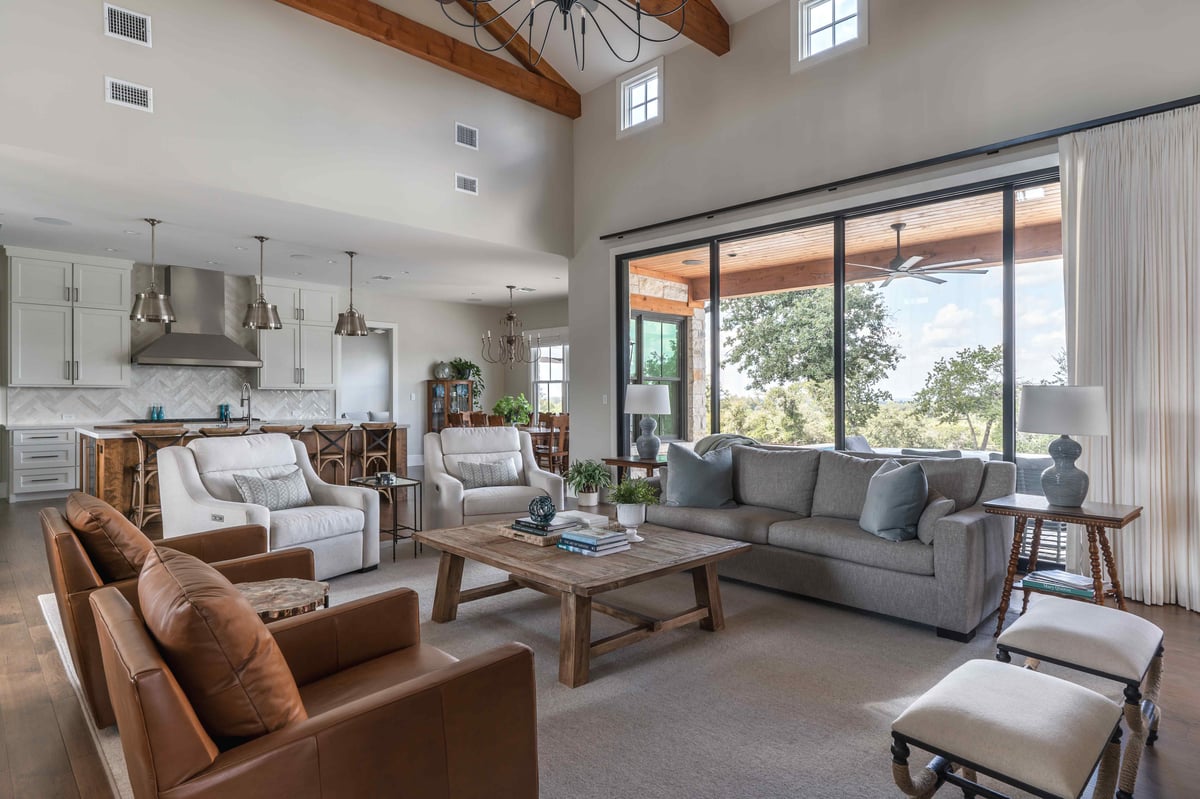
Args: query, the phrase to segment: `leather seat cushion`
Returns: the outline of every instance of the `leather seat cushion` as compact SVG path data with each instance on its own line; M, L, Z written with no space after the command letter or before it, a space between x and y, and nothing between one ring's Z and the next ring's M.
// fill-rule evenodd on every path
M922 543L919 539L897 542L884 539L862 530L857 521L826 517L813 517L777 523L771 526L766 543L779 547L895 571L919 575L934 575L934 547Z
M107 583L137 577L147 557L154 547L150 540L120 512L99 498L79 492L68 495L66 503L66 517L100 577Z
M465 516L474 516L507 513L523 514L528 512L529 503L536 497L547 495L543 489L527 486L495 486L463 490L463 512Z
M380 691L455 663L457 659L435 647L424 644L417 644L340 671L301 687L300 692L307 713L311 717L342 706L351 701Z
M138 598L146 625L208 734L224 747L269 733L307 717L295 680L272 635L244 597L221 573L196 558L164 547L152 550L146 559L138 584Z
M310 542L363 531L366 517L361 509L344 506L313 505L274 511L270 515L270 541L272 549L300 545Z

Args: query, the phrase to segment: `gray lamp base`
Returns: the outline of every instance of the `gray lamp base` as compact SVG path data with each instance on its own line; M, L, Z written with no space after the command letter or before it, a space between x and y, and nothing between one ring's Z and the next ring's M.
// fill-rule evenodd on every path
M1082 452L1080 444L1066 435L1062 435L1049 444L1048 452L1055 462L1041 474L1041 484L1044 495L1050 504L1065 507L1078 507L1082 505L1088 493L1090 481L1086 473L1075 466L1075 462Z
M645 460L653 460L657 458L661 445L661 441L655 434L657 424L656 419L650 416L643 416L640 422L641 435L635 441L639 458Z

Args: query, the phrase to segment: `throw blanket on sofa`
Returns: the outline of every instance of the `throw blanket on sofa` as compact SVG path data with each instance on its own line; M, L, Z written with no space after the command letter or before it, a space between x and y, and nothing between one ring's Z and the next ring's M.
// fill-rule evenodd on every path
M708 452L715 450L727 448L737 445L756 446L761 443L752 438L736 434L726 433L719 433L704 437L697 442L694 447L695 453L702 456Z

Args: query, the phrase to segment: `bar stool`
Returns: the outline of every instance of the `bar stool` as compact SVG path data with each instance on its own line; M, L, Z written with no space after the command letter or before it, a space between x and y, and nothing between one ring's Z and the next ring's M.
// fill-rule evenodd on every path
M391 471L394 460L394 442L396 422L363 422L359 425L362 431L362 446L360 454L361 473L364 477L374 473L372 469L376 471Z
M300 434L304 431L306 425L300 424L293 425L263 425L259 428L262 433L274 433L285 434L294 439L298 439Z
M1131 733L1122 757L1117 799L1132 799L1141 756L1145 745L1152 745L1157 738L1160 714L1158 704L1163 654L1163 632L1158 626L1133 614L1113 608L1059 597L1045 596L1037 601L997 638L997 660L1010 663L1013 654L1024 656L1026 669L1037 670L1041 660L1124 684L1124 718Z
M205 427L199 428L197 432L203 437L227 437L248 435L251 431L249 426L237 426L235 427Z
M158 471L157 454L161 448L181 445L188 431L183 428L146 427L132 429L132 434L137 442L138 450L138 461L133 468L132 506L129 514L138 528L143 528L146 522L152 518L161 515L161 503L147 503L147 497L153 484L157 483Z
M316 450L311 456L317 476L324 480L323 471L328 466L333 466L334 478L331 482L347 486L349 474L349 448L351 433L355 425L350 424L313 424L312 429L316 435ZM341 480L336 479L339 467L341 471Z

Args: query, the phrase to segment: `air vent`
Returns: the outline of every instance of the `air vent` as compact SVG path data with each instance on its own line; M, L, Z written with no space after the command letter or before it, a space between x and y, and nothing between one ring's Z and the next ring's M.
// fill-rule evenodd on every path
M456 133L455 131L456 144L475 150L479 150L479 129L460 123L456 123Z
M131 11L105 2L104 7L106 35L145 46L151 47L151 18L147 15Z
M153 113L153 89L110 77L105 77L106 98L107 102Z
M456 181L456 190L460 192L467 193L473 195L478 195L478 182L477 178L468 176L462 174L456 173L455 177Z

